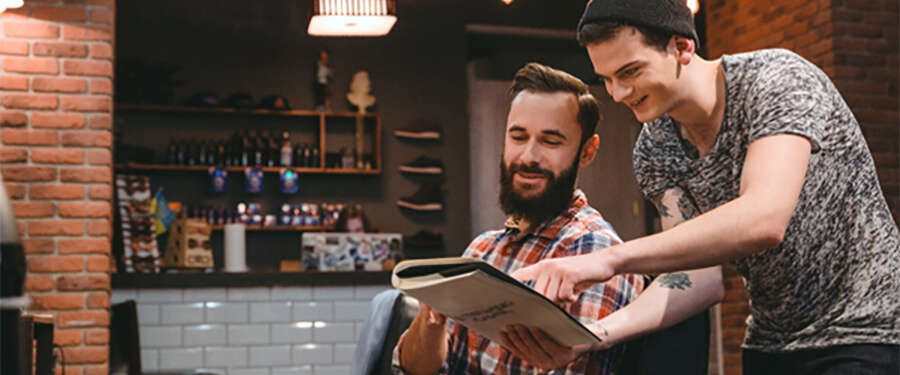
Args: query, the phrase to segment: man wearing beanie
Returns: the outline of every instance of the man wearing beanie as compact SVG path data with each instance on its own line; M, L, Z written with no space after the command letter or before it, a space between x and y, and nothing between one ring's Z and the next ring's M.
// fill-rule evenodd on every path
M743 374L899 374L900 358L900 235L880 189L872 157L854 116L828 77L817 67L790 51L777 49L723 56L711 62L695 55L699 44L691 14L683 0L592 0L578 25L578 36L612 99L629 107L644 125L634 150L634 168L639 185L646 197L657 205L664 231L592 254L543 261L512 274L520 280L535 280L535 289L556 301L573 301L584 287L620 274L661 274L635 302L600 321L606 341L618 343L677 323L719 302L723 295L720 264L728 262L743 276L751 302L743 355Z

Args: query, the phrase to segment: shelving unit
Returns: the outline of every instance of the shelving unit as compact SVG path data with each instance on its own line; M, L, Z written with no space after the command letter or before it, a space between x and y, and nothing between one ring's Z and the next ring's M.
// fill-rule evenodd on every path
M377 114L361 114L350 112L326 112L306 110L288 110L246 109L215 107L208 108L202 107L172 106L135 104L116 104L114 109L118 112L142 112L156 114L189 114L223 116L229 117L238 116L296 118L317 120L318 130L319 165L326 166L326 155L329 147L328 138L329 129L351 124L350 120L361 118L365 126L374 125L370 133L372 137L371 150L374 158L372 168L368 169L347 169L322 167L314 168L291 167L299 173L324 174L352 174L369 175L380 174L382 165L381 148L381 120ZM127 162L115 164L116 170L149 170L172 171L207 171L210 166L193 166ZM263 167L263 171L277 173L282 167ZM231 166L227 170L241 172L247 167L239 166Z
M193 165L195 166L183 165L148 164L128 162L115 164L115 169L123 171L145 171L149 170L162 171L177 171L186 172L207 171L212 166ZM346 174L375 175L380 174L380 170L374 169L349 169L327 168L288 167L293 171L304 174ZM282 168L289 168L287 167L259 167L266 173L279 173ZM233 166L224 168L230 172L244 172L246 168L251 168L253 167Z
M132 104L115 104L116 141L114 171L118 174L133 174L149 176L153 185L165 187L166 198L193 208L198 206L210 208L235 207L238 202L260 204L264 213L273 214L285 203L352 201L355 196L341 194L334 186L376 184L382 169L382 129L379 115L344 112L325 112L306 110L285 110L216 108ZM238 131L262 132L280 136L283 130L289 131L292 145L297 148L308 146L318 151L318 167L224 166L229 173L225 193L210 193L207 173L212 165L167 165L168 144L204 141L208 144L228 143ZM254 249L253 256L248 257L248 266L277 271L279 259L297 259L300 255L302 233L333 231L334 225L326 226L246 226L248 247ZM299 193L291 195L278 192L278 173L286 167L299 174ZM260 168L265 174L262 193L249 193L243 190L245 168ZM340 153L345 150L354 151L370 168L340 168ZM215 258L222 258L224 226L212 226L213 234L211 238ZM116 239L116 247L121 246L121 239ZM362 123L361 138L357 126Z
M245 231L262 231L285 232L317 232L330 231L334 230L334 226L267 226L255 226L245 225ZM210 227L214 231L220 231L224 229L224 225L214 225Z

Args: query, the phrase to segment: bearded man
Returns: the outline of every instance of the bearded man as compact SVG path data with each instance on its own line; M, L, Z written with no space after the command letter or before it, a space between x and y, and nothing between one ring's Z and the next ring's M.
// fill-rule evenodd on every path
M582 190L576 190L578 170L591 164L600 143L595 128L600 118L599 105L584 83L567 73L531 62L517 73L509 90L512 100L507 120L501 171L500 205L508 217L504 229L481 234L469 246L462 256L479 258L508 273L545 259L573 256L600 251L621 241L611 226L598 211L589 206ZM420 311L395 348L392 368L398 374L526 374L560 368L564 374L602 374L610 372L622 351L600 345L592 347L562 347L537 328L514 325L501 332L503 343L493 342L446 317L424 304L420 304ZM604 330L597 322L637 297L645 285L642 276L621 275L587 289L574 303L563 306L568 313L596 332Z

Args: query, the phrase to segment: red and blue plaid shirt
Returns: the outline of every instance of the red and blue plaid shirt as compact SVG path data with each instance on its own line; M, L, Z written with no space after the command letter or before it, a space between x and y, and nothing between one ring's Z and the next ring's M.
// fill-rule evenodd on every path
M507 219L504 230L485 232L476 238L464 252L463 257L480 258L505 272L510 273L545 259L587 254L622 242L609 223L604 220L600 213L588 205L584 194L577 189L567 210L555 218L545 221L528 232L521 232L515 220ZM511 354L498 343L493 342L451 319L448 328L449 353L439 374L533 374L541 371ZM644 279L638 275L624 275L615 277L603 284L597 284L581 294L577 301L568 305L567 312L585 325L594 323L635 299L644 287ZM609 350L585 353L571 362L566 367L549 372L553 374L609 374L621 351L617 346ZM399 365L400 349L405 332L394 351L392 367L395 373L404 373Z

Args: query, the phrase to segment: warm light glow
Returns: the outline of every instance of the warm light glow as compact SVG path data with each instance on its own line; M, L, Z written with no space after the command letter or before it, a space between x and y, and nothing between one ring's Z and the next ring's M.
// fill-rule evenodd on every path
M397 19L395 16L330 16L318 15L312 17L308 30L308 35L319 36L383 36L389 33Z
M696 15L696 14L699 10L700 5L699 4L699 0L687 0L687 5L693 14Z
M4 12L7 9L18 8L24 5L24 1L22 0L0 0L0 13Z
M315 36L385 36L390 31L397 20L395 8L395 0L315 0L313 6L313 12L308 29L309 34Z
M502 2L508 5L509 4L513 2L513 0L502 0Z

